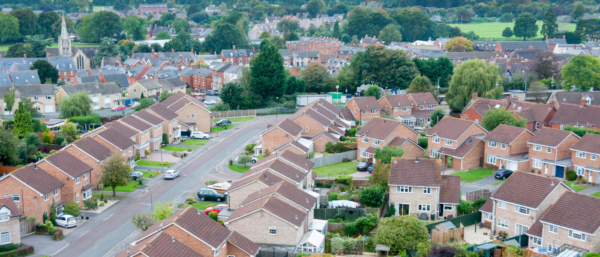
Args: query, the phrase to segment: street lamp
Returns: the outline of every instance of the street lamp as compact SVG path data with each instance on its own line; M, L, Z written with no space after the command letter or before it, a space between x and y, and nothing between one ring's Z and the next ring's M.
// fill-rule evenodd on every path
M553 89L554 85L554 77L555 73L554 72L552 76L551 87L551 91Z
M336 85L336 93L338 93L339 85Z
M146 194L147 193L149 192L151 196L150 195L151 199L151 204L150 202L151 210L152 213L153 209L153 203L152 194L152 190L146 190Z

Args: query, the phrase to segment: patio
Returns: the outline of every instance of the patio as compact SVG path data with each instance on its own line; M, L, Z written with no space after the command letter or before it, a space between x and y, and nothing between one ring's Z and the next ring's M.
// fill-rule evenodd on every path
M475 245L493 241L490 238L491 229L483 227L480 228L478 224L468 226L464 228L464 240L469 243ZM488 233L485 236L484 233Z

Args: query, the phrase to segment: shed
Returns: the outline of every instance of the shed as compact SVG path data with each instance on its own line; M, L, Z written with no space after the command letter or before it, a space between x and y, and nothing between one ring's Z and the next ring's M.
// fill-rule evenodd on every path
M385 245L377 244L375 249L378 257L380 254L380 252L386 252L386 256L387 256L390 250L390 247Z

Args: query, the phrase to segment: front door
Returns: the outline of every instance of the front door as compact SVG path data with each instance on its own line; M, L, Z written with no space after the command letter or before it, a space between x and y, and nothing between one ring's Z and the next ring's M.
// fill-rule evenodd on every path
M439 209L438 214L439 217L443 217L444 206L443 204L439 204L438 209Z
M556 169L555 176L555 177L562 178L564 178L564 167L560 166L555 166L555 171Z

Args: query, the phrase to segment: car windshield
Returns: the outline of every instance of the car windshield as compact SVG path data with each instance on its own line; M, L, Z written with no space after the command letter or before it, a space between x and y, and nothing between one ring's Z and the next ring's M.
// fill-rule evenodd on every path
M71 217L66 220L70 221L75 221L75 218L73 217Z
M170 175L171 174L173 173L171 172L166 172L166 174Z
M366 166L366 162L361 162L360 161L359 166Z
M502 174L506 171L502 170L499 170L495 173L498 174Z

